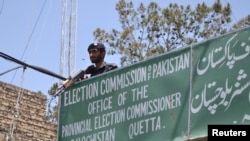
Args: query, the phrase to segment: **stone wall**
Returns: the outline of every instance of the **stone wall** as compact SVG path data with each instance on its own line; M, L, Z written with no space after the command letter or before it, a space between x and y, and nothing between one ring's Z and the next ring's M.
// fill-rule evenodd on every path
M0 141L8 141L6 140L13 141L57 141L57 125L46 120L46 107L47 99L45 95L36 93L25 89L20 90L20 88L0 81ZM16 128L10 128L14 126Z

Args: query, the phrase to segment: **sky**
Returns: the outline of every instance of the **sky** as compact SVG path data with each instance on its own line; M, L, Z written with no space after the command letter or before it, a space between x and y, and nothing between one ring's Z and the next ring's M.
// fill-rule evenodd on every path
M0 52L1 52L20 60L28 64L41 67L58 74L60 73L60 60L62 13L62 0L0 0ZM106 31L110 31L112 29L120 29L120 25L117 12L115 9L115 5L119 0L110 0L106 1L102 0L92 0L88 1L82 0L77 0L77 10L76 51L76 61L75 72L85 68L91 64L88 57L87 48L90 43L95 42L93 35L93 31L97 28L105 29ZM49 88L55 83L60 82L60 79L39 72L29 68L25 69L19 68L18 70L12 71L0 76L0 81L1 81L36 92L40 91L47 96ZM222 4L230 3L232 7L233 17L233 22L236 22L242 18L250 14L250 0L221 0ZM157 3L162 7L172 2L185 6L189 4L194 7L199 3L205 2L209 6L215 2L215 0L179 0L175 1L171 0L153 0ZM20 65L2 58L0 56L0 74ZM108 62L120 65L120 59L116 56L108 56L104 59ZM136 0L134 4L143 3L147 6L152 0ZM67 78L69 76L62 76Z

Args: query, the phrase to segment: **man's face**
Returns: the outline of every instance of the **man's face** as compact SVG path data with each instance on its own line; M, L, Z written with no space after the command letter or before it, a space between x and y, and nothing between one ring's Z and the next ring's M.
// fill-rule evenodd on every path
M104 53L105 52L102 52L99 50L95 48L91 49L89 51L89 56L92 63L97 63L103 61Z

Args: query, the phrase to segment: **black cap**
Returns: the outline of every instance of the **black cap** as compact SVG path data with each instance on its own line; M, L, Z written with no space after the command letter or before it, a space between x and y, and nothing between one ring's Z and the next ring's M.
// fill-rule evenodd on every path
M104 44L100 43L91 43L88 48L88 52L90 49L96 48L102 51L105 51L105 47Z

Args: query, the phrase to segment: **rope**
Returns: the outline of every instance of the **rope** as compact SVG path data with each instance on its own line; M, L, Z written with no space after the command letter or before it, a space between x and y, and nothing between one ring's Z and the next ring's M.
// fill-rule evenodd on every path
M20 102L23 94L23 89L22 87L24 79L24 72L26 68L24 66L23 70L21 82L20 87L18 94L18 97L17 98L15 107L13 111L12 121L11 121L9 133L6 139L6 141L10 140L9 139L9 137L11 141L12 140L14 139L14 131L16 128L16 121L19 115Z

